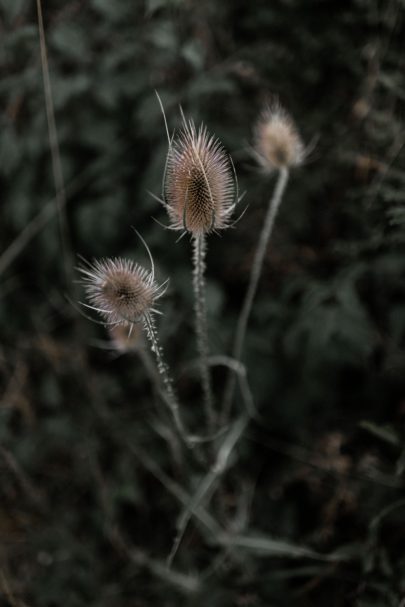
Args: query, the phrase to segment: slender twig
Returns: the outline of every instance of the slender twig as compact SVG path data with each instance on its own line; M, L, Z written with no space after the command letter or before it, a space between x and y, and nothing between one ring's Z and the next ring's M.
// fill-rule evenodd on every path
M213 399L211 377L209 366L208 357L209 352L208 343L207 318L205 292L205 277L204 279L206 247L205 235L193 235L193 261L194 265L193 276L194 297L197 344L199 355L199 362L204 404L209 430L212 434L214 427L214 420Z
M45 203L42 203L41 211L31 219L29 223L20 231L16 237L2 252L0 256L0 275L4 274L9 267L22 252L30 242L58 213L57 201L59 194L57 191L57 195ZM81 188L93 179L95 174L99 170L99 166L95 163L71 181L65 189L70 197L77 193ZM64 207L72 199L64 197Z
M238 321L232 353L232 358L237 361L240 361L242 355L246 331L247 326L262 270L264 258L275 220L288 180L289 173L287 168L282 168L279 172L278 177L273 194L269 202L268 209L255 254L250 276L248 287ZM231 409L236 383L236 375L233 373L229 373L224 398L222 416L222 421L227 420Z
M223 441L218 451L215 462L202 480L196 491L183 511L177 523L177 534L175 540L168 558L168 564L170 567L177 552L189 522L196 509L203 505L205 500L211 495L217 483L225 472L228 467L230 457L243 434L248 424L249 418L244 415L237 420L232 426Z
M154 453L142 447L139 441L132 441L115 426L116 419L105 401L105 396L99 387L98 382L89 382L88 385L90 401L93 407L93 410L98 419L109 431L115 439L120 444L124 441L126 449L135 456L139 462L165 489L181 506L186 507L190 502L191 496L187 490L165 470L161 467ZM194 509L193 514L195 520L208 543L212 543L212 538L223 531L221 524L206 510L201 505Z
M120 554L124 554L126 558L138 567L143 567L159 580L175 588L179 591L185 594L196 593L199 589L199 580L196 576L186 574L180 571L168 570L165 564L156 559L151 557L139 547L129 544L121 531L119 524L115 519L109 491L103 478L99 464L90 453L92 470L97 486L99 495L99 499L105 519L105 532L112 545Z
M36 508L42 511L44 506L42 497L32 483L28 476L10 451L1 446L0 447L0 455L8 468L14 476L27 497Z
M163 421L156 417L151 424L155 432L164 439L179 470L183 467L183 462L181 445L176 431L165 417ZM143 365L150 380L151 386L154 392L156 401L160 401L160 396L165 397L164 396L159 389L160 379L156 365L148 349L142 345L136 348L136 353ZM168 415L170 415L170 410L169 410Z
M56 194L56 205L58 210L59 226L61 241L62 251L65 264L65 272L70 283L73 273L73 262L71 256L69 245L70 239L65 209L66 201L66 195L58 140L52 92L49 69L44 26L41 0L37 0L37 12L40 47L46 114L52 163L53 176Z
M132 442L127 444L129 450L139 461L146 470L155 477L171 496L172 495L186 510L193 499L189 492L162 469L157 462L155 457L152 456L137 443ZM193 510L192 514L205 538L208 543L212 542L214 537L223 531L221 524L199 503Z
M4 597L8 600L11 607L27 607L27 604L15 596L8 579L3 569L0 566L0 590Z
M327 562L334 562L338 563L355 561L359 559L361 551L360 547L355 550L338 550L327 553L320 553L309 547L296 544L283 540L267 536L263 533L256 532L255 534L234 534L227 532L219 536L216 536L217 545L238 549L242 553L249 553L253 554L258 558L267 558L271 557L288 558L305 558Z
M230 357L220 355L209 357L209 362L211 366L223 366L227 367L229 371L237 376L241 392L242 399L245 407L246 413L250 418L254 419L258 418L258 412L256 408L252 392L249 383L245 366L240 361L236 361Z

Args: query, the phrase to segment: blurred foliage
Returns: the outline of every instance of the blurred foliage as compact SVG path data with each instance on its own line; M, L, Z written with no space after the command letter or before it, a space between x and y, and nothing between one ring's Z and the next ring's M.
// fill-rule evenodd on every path
M136 226L151 247L160 277L172 279L160 328L192 428L201 422L199 395L189 363L195 356L191 308L189 243L157 225L150 217L166 222L164 212L147 192L159 193L167 143L155 89L162 98L171 130L180 124L179 104L197 122L203 120L233 155L248 211L234 229L210 239L208 275L211 350L215 354L227 354L273 180L260 175L249 152L253 122L269 94L277 94L294 117L311 152L305 165L295 172L278 217L250 327L245 360L259 416L251 421L223 482L221 501L212 507L232 539L227 547L209 537L195 518L189 525L170 571L163 565L174 540L183 491L192 493L205 472L187 462L186 473L168 451L164 434L167 423L153 389L153 372L143 350L120 356L102 328L85 320L70 302L80 297L65 266L56 214L35 3L27 0L0 0L0 138L1 246L0 557L1 604L45 607L183 605L219 607L314 605L370 607L399 605L405 594L404 518L405 298L404 0L264 0L223 2L186 0L47 0L43 8L57 130L67 196L68 250L86 257L124 255L145 261L145 253L130 226ZM225 380L219 368L213 376L218 395Z

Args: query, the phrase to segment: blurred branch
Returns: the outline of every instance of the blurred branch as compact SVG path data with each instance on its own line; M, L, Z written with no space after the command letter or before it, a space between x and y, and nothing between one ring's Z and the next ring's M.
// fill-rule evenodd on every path
M57 132L55 115L49 69L44 27L41 0L37 0L37 12L43 80L45 100L46 113L52 162L52 166L56 195L55 200L59 222L62 250L65 266L66 278L70 283L73 275L73 265L72 252L70 248L70 238L65 209L66 203L66 194Z
M220 446L215 463L203 479L195 493L187 504L177 523L177 534L171 551L168 558L168 564L171 565L179 547L189 521L192 515L196 512L203 502L213 490L215 485L227 469L229 460L232 453L247 426L249 419L246 417L240 417L232 426L230 430Z
M166 565L158 560L151 558L142 550L136 547L129 545L125 540L123 535L113 517L113 513L105 483L99 466L93 457L90 457L92 464L93 473L99 490L100 501L107 521L107 534L111 543L117 550L125 555L128 559L139 567L144 567L154 576L172 586L183 593L190 594L196 593L199 588L199 582L197 576L188 575L168 569Z
M306 558L330 562L350 561L360 558L362 551L362 546L356 544L345 547L328 554L323 554L306 547L298 545L282 540L276 540L263 535L240 535L222 534L216 538L217 543L223 546L236 548L245 550L254 554L260 557L278 557L301 558Z
M331 469L327 464L323 465L319 462L319 455L300 446L286 443L276 439L269 438L265 440L248 434L249 439L259 443L280 454L284 455L311 467L318 470L341 479L342 476L367 482L393 489L401 488L403 484L400 479L376 471L373 475L368 475L351 472L345 473L344 475L340 474L335 470Z
M30 242L46 225L57 214L58 209L55 205L57 195L47 203L44 207L25 227L3 252L0 256L0 275L4 273ZM64 206L69 202L68 193L71 197L78 192L95 174L100 168L99 163L96 162L70 182L65 191L66 195L63 200Z
M0 589L12 607L28 607L26 603L19 599L15 596L8 579L5 574L4 570L0 567Z
M5 463L14 476L17 480L21 488L31 503L39 510L43 510L43 500L21 467L16 460L11 452L0 446L0 453Z

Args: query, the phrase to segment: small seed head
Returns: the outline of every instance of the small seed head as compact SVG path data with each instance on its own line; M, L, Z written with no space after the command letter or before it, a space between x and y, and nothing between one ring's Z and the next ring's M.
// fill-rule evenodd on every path
M171 228L187 230L195 235L200 235L214 230L226 228L235 205L237 186L233 166L230 158L219 141L209 134L202 124L197 131L193 121L186 122L183 118L183 127L178 137L171 143L168 154L164 188L166 206L171 222Z
M273 103L271 106L267 106L261 115L254 130L254 148L256 157L263 168L267 171L275 169L289 168L300 165L304 158L304 147L297 129L290 115L277 103Z
M138 324L133 327L129 334L127 327L121 324L122 325L116 325L110 326L108 330L113 348L117 353L125 353L134 351L141 348L142 340L142 327Z
M134 323L142 321L151 311L155 300L162 295L161 288L155 282L152 274L131 260L121 258L96 260L92 263L85 263L78 268L83 277L82 282L85 288L90 307L99 312L108 324L130 326Z

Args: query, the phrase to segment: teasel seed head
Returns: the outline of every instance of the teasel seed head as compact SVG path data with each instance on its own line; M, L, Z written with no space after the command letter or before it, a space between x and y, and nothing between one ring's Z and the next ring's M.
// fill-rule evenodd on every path
M280 105L277 101L266 107L262 113L254 129L254 150L256 158L265 171L269 172L275 169L288 169L301 164L305 155L305 150L300 136L292 118Z
M205 126L201 125L197 131L193 121L186 121L183 114L183 127L177 138L170 142L164 182L164 191L165 205L171 220L171 229L185 230L197 236L228 227L230 218L237 200L237 182L232 160L218 140L209 134Z
M84 262L78 268L82 275L82 280L89 304L85 306L100 313L107 325L122 325L130 327L135 323L143 321L146 317L157 311L153 307L157 299L165 293L166 283L159 286L154 279L154 269L150 272L140 266L131 260L119 258L96 260L92 263Z

